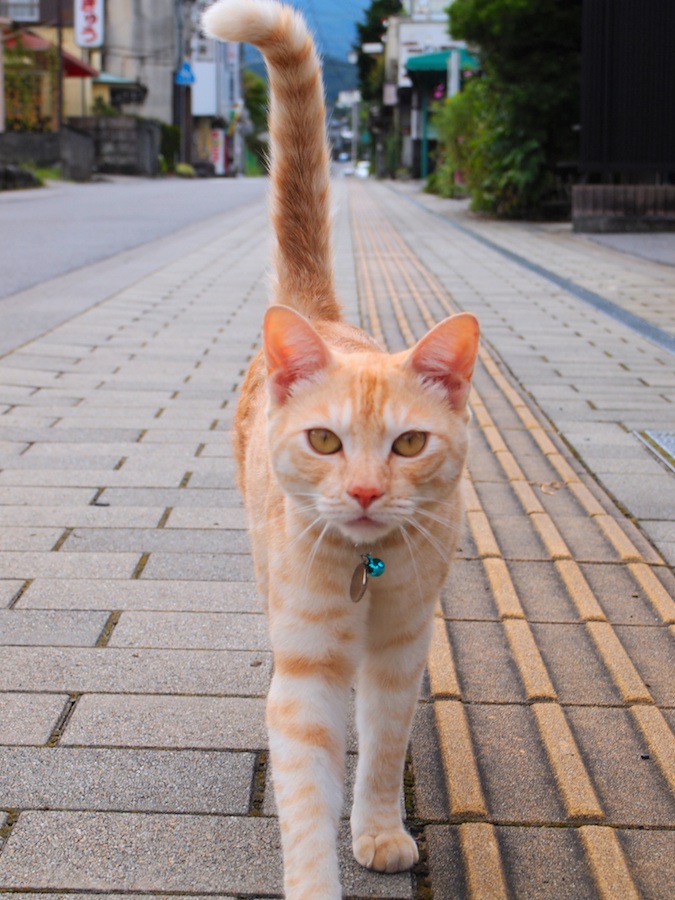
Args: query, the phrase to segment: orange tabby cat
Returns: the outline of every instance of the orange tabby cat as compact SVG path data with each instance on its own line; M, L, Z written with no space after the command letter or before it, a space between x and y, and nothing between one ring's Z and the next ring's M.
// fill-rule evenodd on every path
M399 802L407 743L430 639L435 604L454 552L462 514L459 486L467 449L467 401L479 338L476 318L464 313L441 322L410 350L390 355L361 331L343 322L334 287L330 229L329 168L320 64L304 21L297 12L272 0L220 0L204 13L205 30L216 37L256 44L265 56L270 78L271 212L276 238L274 304L265 313L263 349L253 362L243 387L235 425L239 479L248 512L258 587L267 600L275 669L266 707L271 764L282 837L286 898L341 898L336 843L343 793L346 721L352 685L356 684L359 757L351 822L354 855L363 866L391 873L411 867L419 857L415 843L403 827Z

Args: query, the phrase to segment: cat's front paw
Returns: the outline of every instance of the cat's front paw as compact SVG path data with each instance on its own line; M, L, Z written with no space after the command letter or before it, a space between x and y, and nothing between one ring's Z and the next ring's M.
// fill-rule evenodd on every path
M378 871L392 873L410 869L419 859L418 847L413 839L403 828L385 832L375 835L363 834L353 839L353 850L356 860L364 867Z

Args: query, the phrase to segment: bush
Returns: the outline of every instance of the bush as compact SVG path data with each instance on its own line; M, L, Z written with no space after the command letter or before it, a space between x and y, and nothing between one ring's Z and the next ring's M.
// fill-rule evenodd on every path
M456 0L449 8L451 34L478 46L483 76L470 82L460 100L452 98L438 116L437 126L442 130L443 171L436 180L439 190L450 190L447 166L464 166L473 209L504 217L545 216L552 209L559 213L564 192L557 180L558 165L572 162L578 157L581 33L581 0Z
M178 163L175 167L175 174L180 177L189 178L196 178L196 172L192 165L185 163Z

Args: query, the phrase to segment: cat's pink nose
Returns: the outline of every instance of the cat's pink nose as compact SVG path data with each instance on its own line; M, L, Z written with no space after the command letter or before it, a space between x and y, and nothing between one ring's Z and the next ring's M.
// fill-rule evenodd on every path
M376 500L383 495L377 488L371 487L354 487L349 492L350 496L354 497L364 509L366 509Z

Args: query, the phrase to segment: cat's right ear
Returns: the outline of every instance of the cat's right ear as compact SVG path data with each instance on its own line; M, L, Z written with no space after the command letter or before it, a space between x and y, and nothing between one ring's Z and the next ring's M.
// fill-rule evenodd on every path
M279 306L270 306L266 312L263 328L263 347L269 375L269 383L273 397L280 403L285 402L290 395L293 386L297 381L309 378L330 365L331 357L328 347L306 319L289 307Z

